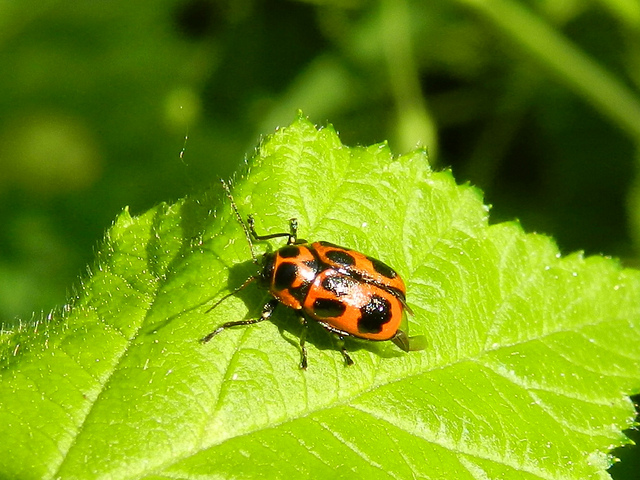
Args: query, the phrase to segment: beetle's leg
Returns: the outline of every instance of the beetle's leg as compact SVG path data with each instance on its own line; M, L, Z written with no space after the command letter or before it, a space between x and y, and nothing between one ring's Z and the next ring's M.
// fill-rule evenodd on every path
M213 331L201 339L201 343L205 343L209 342L212 338L224 330L231 327L245 325L250 325L264 321L269 319L276 307L279 303L276 299L272 299L264 305L261 315L257 318L247 320L228 322L223 324Z
M248 226L251 233L254 239L259 241L282 237L288 237L288 244L294 243L296 239L297 231L297 222L294 218L291 222L295 221L296 225L295 230L292 229L289 233L278 233L263 235L258 235L255 229L255 221L253 216L249 215L247 219Z
M298 238L298 223L296 218L292 218L290 221L290 233L289 238L287 244L290 245L304 244L308 243L307 240Z
M289 245L293 244L298 243L297 236L297 231L298 225L297 220L296 218L292 218L291 220L290 218L290 232L289 237L287 243Z
M255 221L253 216L249 215L247 219L247 223L251 234L254 239L259 241L273 239L273 238L288 237L287 242L288 245L297 244L307 243L306 240L298 239L297 234L298 224L296 218L290 219L290 233L283 233L285 232L263 235L258 235L255 229Z
M300 342L301 356L300 369L306 370L308 365L307 360L307 351L305 346L308 327L307 319L301 311L296 311L296 313L299 317L301 323L303 327L302 331L300 335Z
M344 359L345 363L346 366L350 366L354 364L354 362L350 356L349 355L344 345L344 337L340 335L336 335L338 339L338 345L340 349Z
M354 362L348 353L345 347L344 342L344 336L334 330L326 324L322 322L318 322L322 327L330 333L335 336L337 343L345 362L345 365L348 366L354 365Z

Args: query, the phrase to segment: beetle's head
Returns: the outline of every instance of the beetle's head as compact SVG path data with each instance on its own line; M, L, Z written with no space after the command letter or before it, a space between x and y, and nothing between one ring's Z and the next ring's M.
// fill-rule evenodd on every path
M271 283L272 278L273 278L276 260L276 252L267 252L262 255L259 259L260 271L257 276L257 280L260 285L268 289Z

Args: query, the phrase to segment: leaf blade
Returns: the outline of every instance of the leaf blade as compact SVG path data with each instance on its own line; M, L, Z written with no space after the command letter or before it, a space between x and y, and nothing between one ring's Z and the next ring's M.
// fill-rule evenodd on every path
M626 395L639 390L640 274L603 257L559 256L557 248L547 237L527 234L515 223L488 226L488 212L477 189L456 184L450 172L431 172L423 150L393 159L386 144L348 149L331 128L319 129L301 117L264 141L233 193L243 215L254 213L260 232L282 231L290 217L298 217L301 236L345 245L376 257L398 269L408 283L408 301L416 313L410 324L412 333L428 335L428 350L405 354L387 344L348 342L356 366L345 369L339 352L320 328L310 329L308 372L298 370L300 324L283 308L273 321L242 329L229 329L203 347L197 340L221 322L256 315L267 294L252 286L205 315L212 302L243 282L254 269L244 235L226 203L212 216L217 200L185 199L172 206L161 205L134 219L125 210L110 231L94 275L85 282L83 293L64 316L2 337L1 423L9 440L0 449L0 471L4 476L156 478L168 476L250 476L260 473L273 477L330 475L340 477L365 472L369 478L397 477L454 478L607 478L607 450L626 441L620 430L632 426L634 410Z

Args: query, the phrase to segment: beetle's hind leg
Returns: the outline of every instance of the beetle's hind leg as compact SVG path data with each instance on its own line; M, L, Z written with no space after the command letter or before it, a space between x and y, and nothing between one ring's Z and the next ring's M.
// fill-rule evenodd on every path
M201 343L208 343L212 338L226 329L237 326L243 326L255 324L269 319L276 307L279 303L276 299L272 299L264 305L263 310L260 316L256 318L247 320L228 322L223 324L200 340Z
M350 366L354 364L354 362L348 353L344 345L344 337L340 335L336 334L338 345L344 359L345 363L346 366Z
M301 361L300 368L306 370L308 364L307 360L306 339L308 328L308 321L305 315L301 310L297 310L296 313L299 317L303 328L300 337ZM329 332L335 335L340 350L344 359L346 367L354 364L354 362L348 353L344 345L344 337L341 335L329 330Z
M306 318L301 310L296 310L296 314L297 314L303 327L302 331L300 335L300 344L301 356L300 369L306 370L308 365L307 356L307 351L305 346L307 333L308 329L308 323Z

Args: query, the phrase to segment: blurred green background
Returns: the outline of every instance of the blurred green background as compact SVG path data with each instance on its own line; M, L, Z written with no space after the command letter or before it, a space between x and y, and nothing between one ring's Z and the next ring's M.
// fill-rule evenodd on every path
M317 124L333 123L347 145L367 144L388 139L395 153L405 152L420 144L428 147L435 168L452 167L458 182L470 181L484 190L495 221L519 218L526 230L554 235L564 253L576 250L614 255L633 267L640 247L640 192L637 180L640 127L640 3L635 0L437 1L367 0L218 0L94 1L0 0L0 322L7 326L62 305L91 264L94 250L114 218L127 204L135 215L158 203L210 188L218 178L229 176L262 136L291 121L299 107ZM634 478L632 471L619 466L612 469L619 478Z

